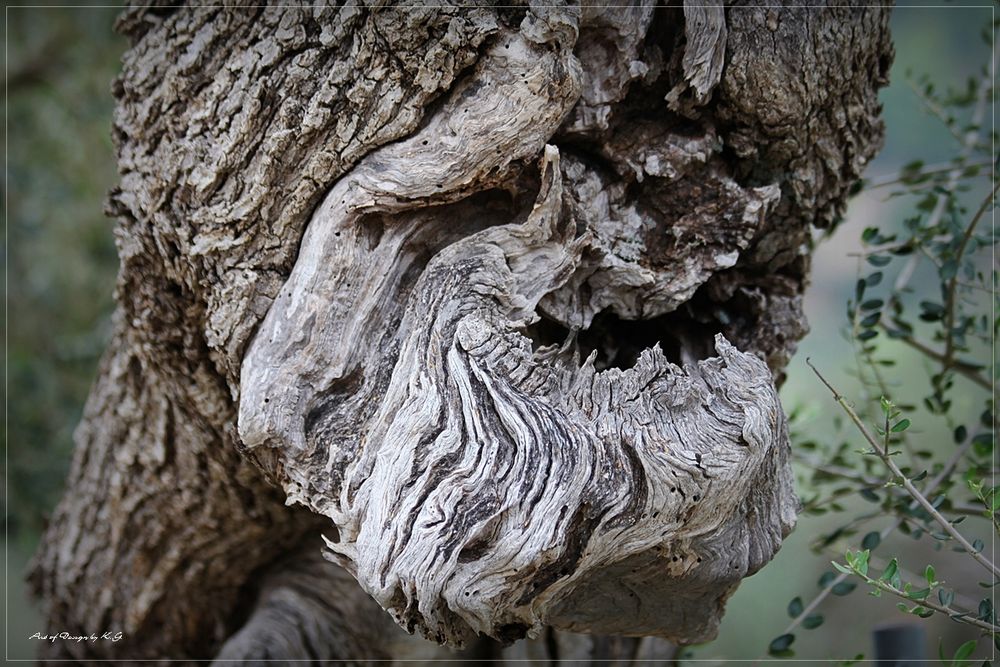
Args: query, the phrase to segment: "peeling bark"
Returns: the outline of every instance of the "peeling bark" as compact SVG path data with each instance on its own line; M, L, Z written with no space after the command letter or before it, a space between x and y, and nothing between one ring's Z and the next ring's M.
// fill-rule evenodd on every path
M37 555L31 579L54 628L80 634L120 628L122 643L46 644L47 658L376 659L440 655L396 627L494 659L581 655L595 661L662 655L668 645L624 636L658 636L679 644L709 640L738 581L769 561L795 522L787 434L775 385L805 328L800 301L808 273L811 227L830 225L882 136L876 95L892 60L885 8L701 7L693 4L654 8L135 8L119 21L133 43L114 88L121 186L109 197L121 259L115 334L79 429L69 485Z

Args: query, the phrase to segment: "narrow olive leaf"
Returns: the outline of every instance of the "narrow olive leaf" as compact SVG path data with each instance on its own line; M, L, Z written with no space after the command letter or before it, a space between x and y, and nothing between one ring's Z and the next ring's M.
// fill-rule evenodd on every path
M814 629L818 627L823 624L824 620L823 616L819 614L814 614L806 617L802 622L802 627L806 629Z
M839 571L845 574L853 574L853 570L850 568L834 561L831 561L832 565Z
M796 635L789 633L781 635L772 640L769 646L769 653L776 654L784 651L788 649L794 641Z
M878 323L881 318L881 313L879 312L869 314L860 321L860 326L868 328L874 326Z
M861 544L863 549L873 550L877 548L881 541L881 537L878 531L873 531L866 534L862 540Z
M923 600L927 598L931 592L931 588L925 588L916 591L912 591L906 594L909 599L916 600Z
M856 284L855 296L855 300L860 301L863 297L866 285L866 281L862 279L859 279Z
M953 591L946 589L942 588L938 590L938 597L941 604L946 607L950 605L954 599L955 595Z
M851 593L856 588L857 584L853 582L844 581L837 584L831 589L832 594L839 596L845 596Z
M798 617L802 613L804 606L801 597L798 596L793 599L790 602L787 609L788 615L793 618Z
M829 571L825 571L820 577L817 584L820 588L825 588L838 576L834 573Z
M935 570L932 565L928 565L925 570L925 578L929 586L934 586L936 582L935 577Z
M898 568L898 563L896 558L893 558L887 565L879 579L881 581L887 582L891 581L894 576L897 572Z
M861 497L870 502L877 503L881 501L880 497L872 489L864 488L866 489L861 489L859 493Z
M859 552L856 557L855 567L862 576L867 576L869 567L869 561L870 551L866 549Z
M891 432L898 433L904 431L909 427L911 423L909 419L904 418L891 427Z
M977 640L969 640L961 645L956 651L953 657L953 661L957 662L967 658L975 651L977 644Z

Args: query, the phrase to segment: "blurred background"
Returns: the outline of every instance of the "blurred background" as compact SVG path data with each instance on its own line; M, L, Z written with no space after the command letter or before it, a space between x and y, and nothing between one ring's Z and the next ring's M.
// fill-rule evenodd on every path
M104 194L117 180L110 134L112 107L110 86L126 44L111 28L118 10L108 8L6 8L7 167L2 189L8 214L5 242L7 372L5 425L6 575L8 658L30 659L36 647L29 634L47 631L22 579L47 515L58 500L71 456L73 432L107 338L117 264L110 220L102 216ZM930 164L951 159L959 144L946 125L925 107L909 81L925 73L932 81L963 88L970 77L978 80L991 48L981 34L991 26L992 5L895 8L891 24L897 52L890 86L881 93L887 129L885 147L865 176L876 181L918 158ZM865 191L853 199L843 223L818 243L806 308L812 329L791 364L782 393L786 411L798 413L794 430L813 439L853 437L836 429L833 402L804 362L808 356L844 394L858 391L859 383L851 368L855 352L846 334L845 305L859 276L860 234L866 226L891 227L911 213L912 197L888 198L890 188ZM787 602L798 595L807 603L820 589L816 584L837 552L813 553L808 546L842 519L804 515L773 563L745 581L730 602L718 641L693 651L696 659L753 659L766 654L768 643L788 626ZM796 657L840 659L872 655L870 629L881 623L912 619L897 612L894 600L869 598L861 586L851 595L829 598L820 608L827 622L817 630L797 631ZM933 554L931 540L915 541L900 535L882 549L918 564L934 559L940 576L958 588L976 590L975 573L965 572L966 559L945 552ZM917 402L930 391L926 363L909 348L889 349L900 361L887 375L897 402ZM948 654L973 634L946 620L927 625L929 655L936 656L940 637ZM923 429L915 420L914 435L924 447L938 451L953 447L949 433L931 423ZM977 203L989 191L986 175L969 183L968 201ZM936 275L918 273L912 282L917 300L922 289L937 291ZM989 542L992 533L987 522L969 521L968 532ZM982 406L970 398L968 410L977 415ZM979 655L989 655L988 642L980 642ZM958 384L955 399L961 404L964 387Z

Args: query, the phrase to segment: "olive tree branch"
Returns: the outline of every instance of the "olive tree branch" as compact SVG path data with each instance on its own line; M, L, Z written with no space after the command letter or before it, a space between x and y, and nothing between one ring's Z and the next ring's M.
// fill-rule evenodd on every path
M852 573L860 577L877 589L894 595L902 599L915 604L947 615L953 619L982 629L991 633L1000 632L1000 627L972 616L972 612L955 609L948 605L940 604L931 600L929 596L922 599L911 597L912 594L893 586L887 582L873 578L854 567Z
M850 575L846 573L840 573L825 585L822 589L803 609L801 613L792 620L781 634L787 634L792 632L809 616L814 612L831 593L834 587L847 579ZM922 490L925 495L931 494L943 483L948 479L972 444L971 436L962 445L958 447L944 465L940 472L928 481ZM879 532L880 541L884 541L891 534L906 520L902 517L897 517L892 523ZM764 655L759 657L753 664L757 665L768 656Z
M940 525L945 532L959 543L973 558L996 578L1000 578L1000 569L976 550L928 500L899 468L888 449L888 434L886 438L886 445L884 449L844 398L825 378L807 358L806 363L832 393L835 401L839 404L871 447L891 472L900 482L913 499Z
M912 337L899 331L883 320L880 320L879 325L888 332L892 332L892 337L900 341L929 358L944 365L947 360L946 355L937 351ZM978 364L952 358L948 363L947 369L952 370L986 390L992 390L992 385L979 371L981 367Z

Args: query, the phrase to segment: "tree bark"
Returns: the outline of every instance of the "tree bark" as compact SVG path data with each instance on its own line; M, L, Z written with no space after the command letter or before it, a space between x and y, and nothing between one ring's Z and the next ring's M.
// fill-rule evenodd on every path
M439 655L433 644L403 634L396 625L476 657L629 661L669 654L669 645L712 639L729 594L773 556L796 518L787 433L776 387L806 325L801 306L814 229L835 223L849 189L882 141L877 88L885 83L891 56L887 8L671 5L615 8L551 7L132 8L118 22L132 44L117 80L114 128L122 184L108 197L121 261L114 335L76 435L77 448L65 496L51 519L30 575L53 630L81 634L122 631L120 642L52 642L42 649L47 658L387 659Z

